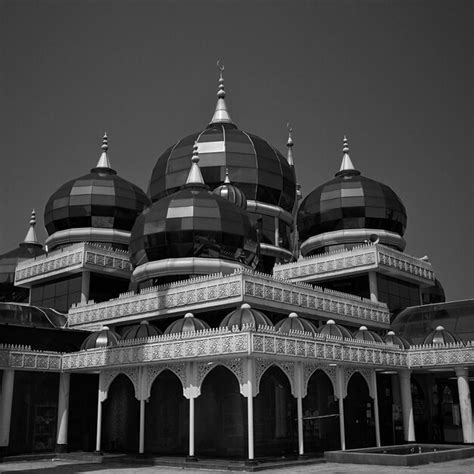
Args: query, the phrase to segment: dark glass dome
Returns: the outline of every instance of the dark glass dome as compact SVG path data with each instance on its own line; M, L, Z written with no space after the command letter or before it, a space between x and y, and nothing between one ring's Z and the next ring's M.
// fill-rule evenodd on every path
M153 337L161 335L163 333L153 325L149 324L148 321L142 321L142 322L131 327L123 334L123 339L126 340Z
M44 216L45 226L49 235L61 230L88 227L117 229L126 231L130 231L137 217L150 202L145 193L138 187L115 174L113 170L95 168L88 174L68 182L59 188L49 199L46 205Z
M406 228L407 218L405 207L396 194L386 185L360 175L358 171L354 170L339 174L333 179L312 191L303 201L298 211L297 224L300 237L302 241L316 235L337 230L354 229L383 229L403 236Z
M240 130L233 123L212 123L205 129L187 136L169 148L159 157L153 170L149 186L149 196L153 202L178 190L186 179L195 141L198 143L201 169L204 180L212 190L224 182L226 167L229 171L230 179L245 195L247 199L260 201L278 206L291 213L295 201L296 181L294 170L283 155L261 138Z
M204 184L192 183L186 185L179 191L156 202L138 217L132 230L130 247L132 264L136 267L148 262L171 258L192 257L209 257L239 261L245 249L246 254L256 254L256 237L246 212L228 201L214 194ZM189 173L189 159L187 167Z
M397 346L402 349L408 349L410 346L409 342L404 338L397 335L396 335L394 331L388 331L385 337L383 338L385 343Z
M314 335L318 333L316 326L311 322L307 319L298 317L297 313L291 312L288 317L281 320L275 325L275 329L281 332L288 333L291 331L301 331L310 333Z
M165 335L172 334L191 332L199 331L207 329L210 329L210 326L204 321L198 318L195 318L192 313L187 313L184 317L177 320L172 323L165 329L164 333Z
M116 171L112 169L107 155L108 145L108 138L105 133L102 145L102 154L96 167L92 169L90 173L68 182L59 188L49 199L46 205L44 216L45 227L50 236L58 231L77 228L97 228L130 231L137 216L151 203L146 195L140 188L118 176Z
M247 205L247 201L245 195L238 187L231 183L226 170L226 178L223 184L214 189L213 193L231 202L242 209L246 209Z
M230 313L224 318L220 324L220 327L226 327L230 329L237 326L241 331L243 325L252 325L256 328L259 326L273 326L273 325L269 318L262 312L252 308L249 304L245 303L241 305L241 307L235 310Z
M354 332L353 337L354 339L369 342L373 342L382 343L384 342L381 336L374 332L375 331L370 330L365 326L361 326L358 330Z
M107 347L116 346L121 337L114 331L105 326L101 329L89 335L83 342L81 346L81 350L88 350L98 348L103 348Z
M422 344L431 344L435 345L440 344L444 345L447 344L458 343L462 340L455 334L447 330L442 326L437 326L434 331L427 335Z

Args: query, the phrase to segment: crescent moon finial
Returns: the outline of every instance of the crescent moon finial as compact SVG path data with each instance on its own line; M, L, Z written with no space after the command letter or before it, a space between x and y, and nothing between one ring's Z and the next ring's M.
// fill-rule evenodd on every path
M290 122L287 122L287 128L290 134L293 130Z
M223 64L222 66L220 60L217 60L217 66L219 70L222 73L223 72L225 68Z

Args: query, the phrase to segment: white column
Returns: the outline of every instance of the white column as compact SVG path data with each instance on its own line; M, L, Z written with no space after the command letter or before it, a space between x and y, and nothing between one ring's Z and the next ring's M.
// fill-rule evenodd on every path
M195 398L191 396L189 399L189 458L195 458L195 432L194 434L195 428L195 403L194 405Z
M345 434L344 412L343 383L343 372L342 367L337 367L336 370L337 386L338 398L339 416L340 434L341 450L346 450Z
M14 382L14 370L10 369L4 369L2 379L2 388L0 406L0 448L4 448L8 447L9 443L10 428Z
M68 418L69 406L70 384L70 373L66 372L62 372L60 375L59 385L58 408L57 433L56 451L60 452L64 452L67 450L68 438Z
M380 427L378 397L377 387L376 372L377 371L373 370L372 375L373 392L374 398L374 413L375 427L376 443L377 447L381 447Z
M100 389L99 391L98 397L97 418L96 440L96 452L100 452L101 448L101 438L102 416L102 403L100 393Z
M414 442L415 440L414 418L413 411L411 389L410 370L404 369L399 371L400 387L402 407L403 424L404 434L404 440L408 442Z
M370 271L368 274L369 280L370 300L373 301L377 302L378 300L377 278L377 275L375 271Z
M275 246L279 247L279 221L278 217L275 217L274 219L274 223L275 231L274 229L275 241Z
M146 400L143 399L139 400L140 404L140 418L139 423L140 421L139 432L139 454L143 454L144 452L145 436L145 401Z
M90 272L88 271L83 271L82 273L81 288L81 303L85 303L89 300L90 286Z
M463 443L474 443L474 437L472 419L472 410L468 374L468 369L459 367L455 369L457 380L459 397L459 401L463 434Z
M300 394L297 398L297 409L298 431L298 439L299 455L303 455L304 453L304 446L303 425L303 419L302 398Z
M249 358L247 362L247 381L248 385L247 404L247 411L248 433L248 459L253 461L254 457L254 431L253 408L253 395L254 391L253 382L253 364L251 359Z

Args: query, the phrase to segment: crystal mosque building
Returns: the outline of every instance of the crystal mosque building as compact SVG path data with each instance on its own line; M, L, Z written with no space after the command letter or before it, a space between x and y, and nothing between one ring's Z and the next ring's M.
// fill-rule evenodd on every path
M253 462L271 456L319 455L324 451L417 442L474 443L471 398L474 374L474 300L445 302L443 289L429 260L405 254L407 213L401 198L388 186L363 175L352 162L347 138L343 139L342 162L332 179L311 190L304 198L296 179L290 128L286 156L261 137L240 129L229 116L221 70L215 112L208 126L165 148L152 170L147 194L114 171L108 155L108 136L104 135L99 161L91 171L52 190L43 215L48 236L44 245L37 241L34 211L26 237L15 250L0 255L0 457L26 453L81 451L179 456L192 460L209 457L235 458Z

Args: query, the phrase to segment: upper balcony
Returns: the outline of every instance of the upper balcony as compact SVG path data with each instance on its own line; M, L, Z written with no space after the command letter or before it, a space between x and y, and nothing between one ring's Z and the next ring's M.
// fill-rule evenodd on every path
M287 280L306 282L315 282L335 278L343 277L374 270L378 272L416 283L424 287L432 286L435 281L435 274L430 263L420 259L377 243L368 243L349 250L336 251L304 258L292 263L274 265L273 276Z
M70 274L77 273L83 270L90 270L99 273L112 274L124 278L130 278L132 270L128 252L122 250L118 250L95 243L81 242L82 243L73 244L51 252L19 263L15 272L15 285L22 287L29 287L38 282L43 281Z
M131 292L121 295L119 298L99 303L90 302L73 305L69 311L68 320L69 327L78 326L85 328L95 328L102 325L138 321L145 319L183 315L186 312L198 312L227 308L232 309L245 302L261 310L285 314L295 311L311 319L325 320L332 319L356 327L363 325L385 329L389 327L390 317L387 305L348 294L312 286L306 283L302 283L280 280L267 275L241 270L229 275L219 274L196 278L161 286L144 289L139 293Z

